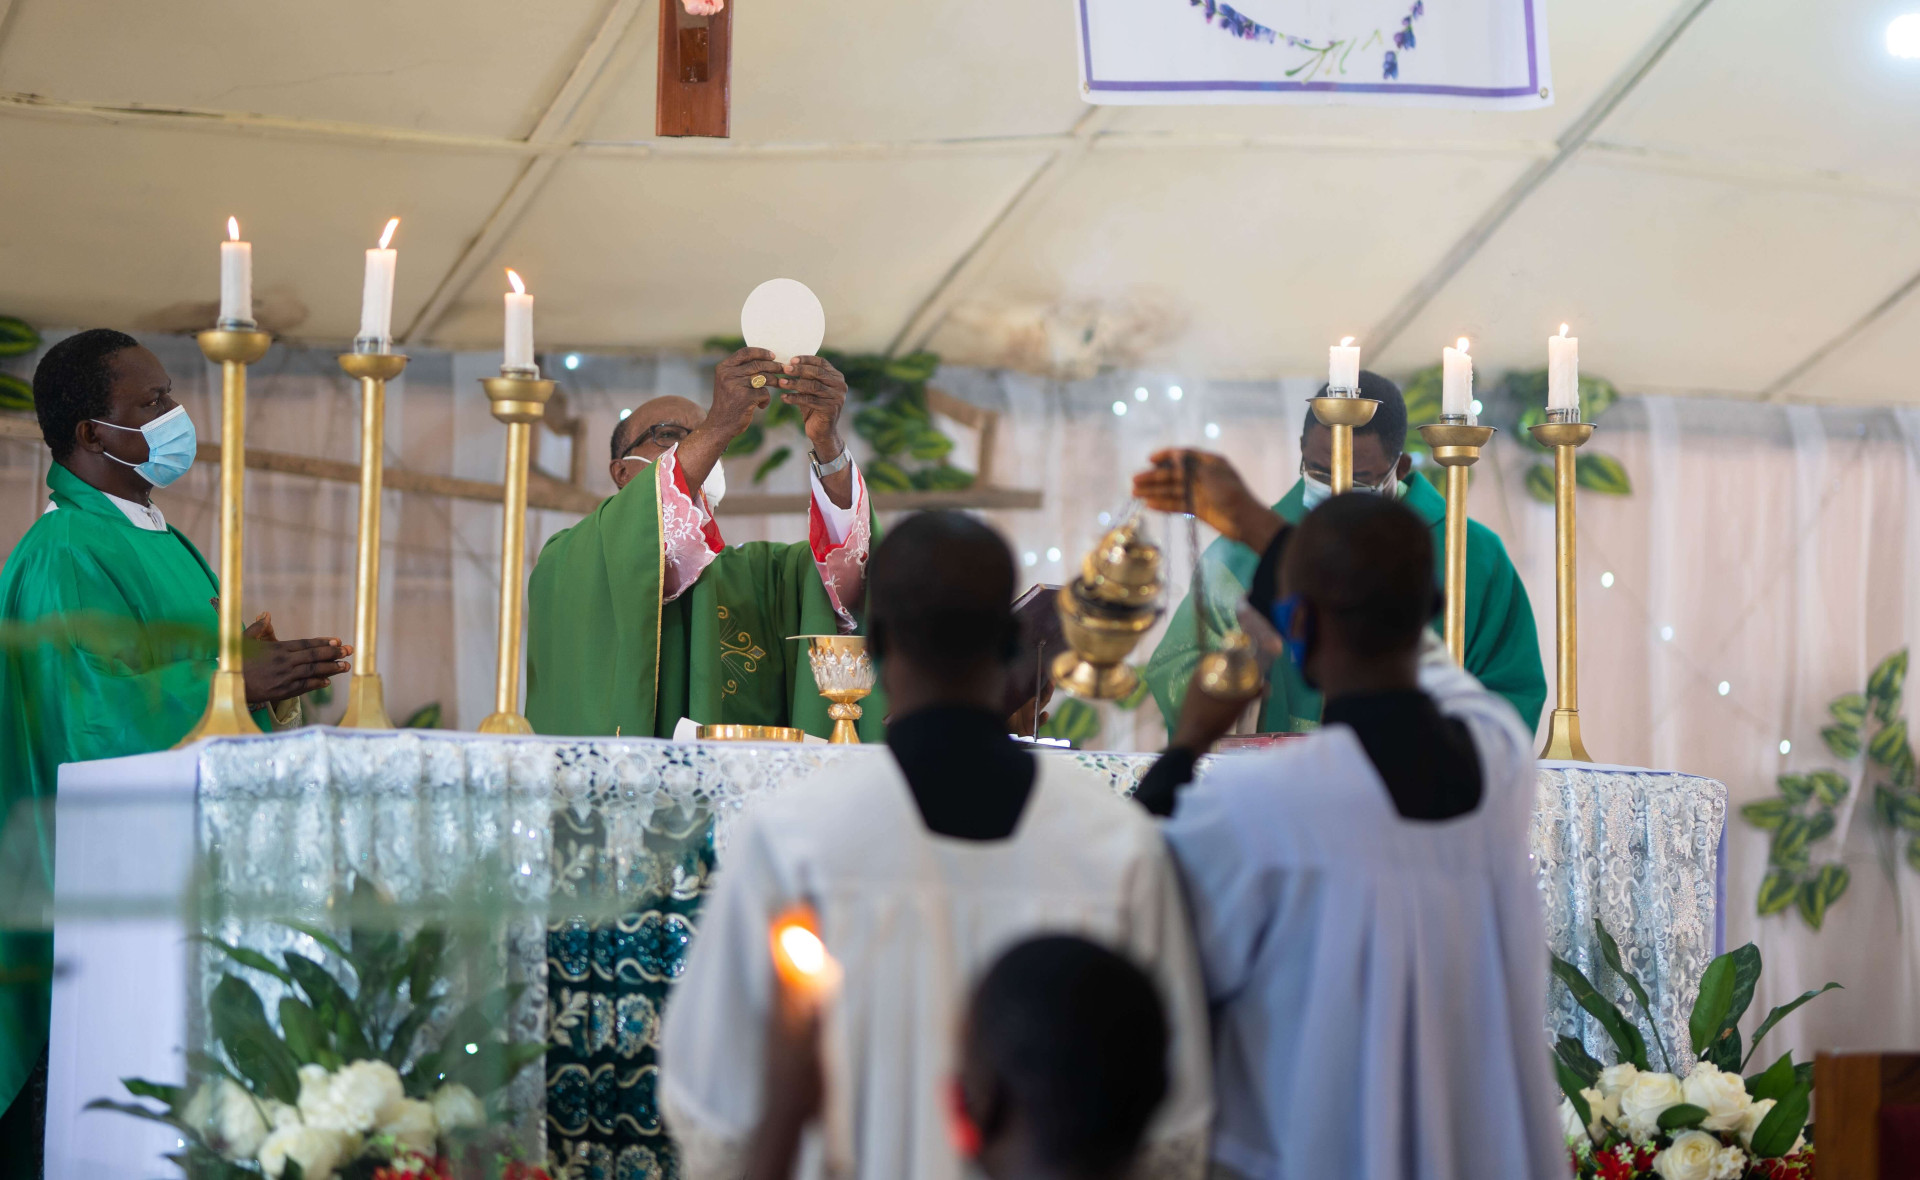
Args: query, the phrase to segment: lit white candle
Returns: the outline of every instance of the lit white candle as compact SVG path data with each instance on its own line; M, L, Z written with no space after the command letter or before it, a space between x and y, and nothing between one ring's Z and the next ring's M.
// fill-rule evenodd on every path
M388 222L377 247L366 250L362 308L359 337L364 340L378 340L384 345L391 339L393 300L398 250L388 248L400 218L392 218Z
M525 285L516 272L509 268L505 271L514 290L505 294L503 368L530 370L535 368L533 337L533 297L526 293Z
M1569 325L1562 323L1559 335L1548 338L1549 379L1548 410L1572 410L1578 416L1579 406L1578 373L1578 338L1568 336Z
M1468 353L1469 341L1465 337L1458 339L1457 346L1443 349L1443 370L1442 415L1448 417L1466 418L1471 413L1473 377L1472 360Z
M227 224L229 240L222 243L220 256L221 292L219 319L222 324L241 324L251 327L253 323L251 284L251 243L240 240L237 218L229 216Z
M1328 383L1330 390L1342 391L1357 390L1359 383L1359 365L1360 349L1352 343L1354 338L1350 336L1343 338L1340 344L1329 347L1329 374Z

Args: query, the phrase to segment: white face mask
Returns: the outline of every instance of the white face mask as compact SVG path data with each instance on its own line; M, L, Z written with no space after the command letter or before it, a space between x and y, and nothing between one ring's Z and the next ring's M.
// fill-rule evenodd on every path
M723 460L716 460L700 489L707 501L710 509L717 509L726 492L726 482ZM645 466L651 465L654 460L641 456L623 456L621 462L635 462Z
M1331 497L1332 491L1330 484L1321 481L1303 470L1303 505L1309 512ZM1352 491L1359 493L1379 494L1395 500L1400 499L1404 488L1398 482L1397 471L1391 473L1380 485L1354 485Z

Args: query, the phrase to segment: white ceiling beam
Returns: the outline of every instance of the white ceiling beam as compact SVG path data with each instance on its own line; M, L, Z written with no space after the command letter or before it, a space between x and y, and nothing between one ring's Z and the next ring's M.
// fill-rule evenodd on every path
M1090 150L1097 135L1115 116L1115 107L1091 106L1074 124L1066 142L1048 156L1006 202L967 249L961 253L888 343L888 355L922 347L950 310L955 300L986 268L1010 238L1012 230L1025 222Z
M1586 145L1602 124L1652 71L1713 0L1684 0L1666 23L1573 123L1556 140L1553 155L1532 165L1498 198L1454 244L1435 267L1420 279L1363 340L1371 355L1384 352L1413 321L1530 198Z
M431 332L482 268L487 265L556 168L563 152L584 136L621 71L609 67L644 11L651 11L653 0L613 0L595 33L525 141L532 147L546 149L531 157L401 336L402 341L416 341Z
M1832 355L1856 339L1920 289L1920 273L1916 273L1867 312L1790 368L1766 387L1758 396L1763 401L1782 401L1798 380Z

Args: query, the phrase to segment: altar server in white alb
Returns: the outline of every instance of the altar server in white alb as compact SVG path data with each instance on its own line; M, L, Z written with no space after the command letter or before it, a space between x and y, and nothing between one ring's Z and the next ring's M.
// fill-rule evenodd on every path
M1203 780L1178 795L1165 831L1185 880L1215 1022L1215 1166L1224 1176L1285 1180L1540 1180L1568 1175L1545 1043L1545 932L1526 840L1535 786L1531 737L1512 707L1444 657L1421 659L1423 636L1437 607L1428 529L1411 511L1379 496L1335 496L1290 530L1274 515L1259 531L1265 552L1248 598L1326 702L1324 729L1262 756L1224 760ZM1266 512L1217 456L1194 455L1194 504L1209 521ZM1136 477L1135 494L1158 509L1181 510L1184 461Z
M741 1176L764 1110L763 1078L775 977L769 949L769 924L796 903L813 907L822 939L844 972L840 988L824 1009L821 1034L826 1093L821 1119L803 1145L799 1175L888 1180L956 1180L970 1171L947 1130L957 1068L954 1040L975 978L1009 946L1043 932L1080 934L1127 956L1151 974L1168 1012L1168 1089L1129 1175L1173 1178L1202 1176L1210 1115L1207 1022L1198 966L1174 865L1152 819L1065 756L1036 756L1007 737L1004 704L1009 660L1016 646L1013 556L992 529L959 513L928 513L892 529L871 560L869 637L892 708L886 750L872 750L748 808L722 850L717 881L666 1017L661 1044L661 1105L690 1179Z

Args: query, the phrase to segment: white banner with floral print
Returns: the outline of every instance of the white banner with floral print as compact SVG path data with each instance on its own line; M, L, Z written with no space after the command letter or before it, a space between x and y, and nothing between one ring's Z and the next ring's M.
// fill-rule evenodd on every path
M1075 0L1083 97L1101 104L1332 103L1522 109L1550 105L1552 96L1543 0L1235 0Z

